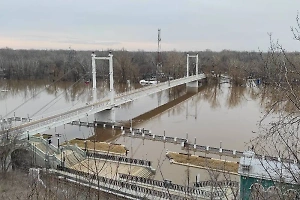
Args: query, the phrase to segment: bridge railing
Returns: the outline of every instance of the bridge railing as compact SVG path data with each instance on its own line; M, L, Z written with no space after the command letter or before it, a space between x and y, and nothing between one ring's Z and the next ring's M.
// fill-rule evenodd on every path
M61 119L62 117L63 119L69 116L71 116L79 112L79 111L83 113L85 112L87 113L93 109L96 108L107 105L111 104L110 103L107 98L105 99L103 99L99 102L94 104L90 104L82 106L75 107L69 107L65 109L55 110L57 111L52 112L37 116L32 118L33 121L26 124L31 124L40 120L43 120L44 124L48 124L50 122L56 121L57 118ZM48 119L49 117L49 121L44 119ZM26 127L30 127L32 126L28 126ZM71 109L73 110L70 110Z
M138 159L130 158L122 156L114 155L104 154L89 152L87 152L87 156L101 159L117 161L117 162L121 162L130 164L142 166L146 167L150 167L151 169L152 163L151 161L150 161Z
M34 153L44 159L45 159L45 157L46 153L34 145L30 143L29 144L29 148L33 149L31 150L35 152Z
M52 168L58 167L56 166L59 165L63 162L55 155L50 155L48 156L49 162L49 166Z
M239 157L243 155L243 152L235 150L231 150L227 149L213 147L200 145L196 144L188 143L188 140L183 138L173 137L153 134L148 131L144 131L141 129L134 129L130 132L123 131L122 135L128 137L138 138L143 139L158 141L170 143L181 144L183 144L182 148L187 148L191 150L202 152L222 154L226 154L226 155L234 157Z
M27 122L32 120L31 118L27 117L10 117L5 119L5 118L2 119L0 115L0 124L9 124L13 125L12 122Z
M29 140L33 142L39 142L43 144L44 145L52 151L56 153L59 153L59 149L55 146L53 144L49 144L49 141L48 141L41 137L30 137Z
M92 174L60 166L56 166L59 171L55 170L49 170L60 175L67 176L74 179L74 178L79 182L79 176L86 178L85 180L91 183L89 180L94 180L98 182L98 187L101 182L101 186L105 186L110 188L110 190L116 190L120 192L126 190L127 190L127 194L135 195L141 197L145 197L152 199L158 198L167 199L174 199L185 200L190 199L190 197L202 198L207 199L219 199L224 196L224 192L218 191L202 190L198 188L191 188L188 192L183 189L182 191L179 189L176 194L173 192L167 192L164 186L156 188L151 187L144 185L138 185L137 182L126 182L122 180L108 178L100 176L96 174ZM60 171L69 173L61 173ZM80 179L83 180L85 179Z
M75 107L72 106L72 107L65 108L41 115L32 118L36 121L49 118L59 117L65 114L71 113L73 114L79 112L77 111L83 112L87 112L95 108L100 107L104 105L108 105L109 104L108 100L110 99L107 98L103 99L102 99L96 103L92 104L86 104L82 105L82 104Z
M60 113L65 113L71 110L77 109L82 107L84 105L76 105L76 107L73 106L65 108L60 109L50 112L45 113L35 116L32 117L32 120L36 121L39 120L50 117L56 116L62 114Z
M78 116L79 119L81 115L85 115L85 113L88 117L89 112L96 108L102 107L101 106L110 108L110 102L105 102L98 105L92 106L94 105L89 105L82 108L70 111L69 111L66 113L61 113L60 115L50 116L49 117L40 119L41 122L39 122L39 120L32 121L28 123L18 126L19 128L16 130L11 129L10 133L14 134L15 133L21 132L26 133L27 130L32 130L37 128L42 127L46 125L64 120L71 117Z
M117 94L116 97L128 96L129 95L134 94L138 92L145 91L149 90L149 86L147 87L142 87L138 89L132 90ZM167 84L169 82L163 82L161 83L156 84L154 85L150 85L153 87L159 87ZM174 80L174 81L184 79L182 78L178 79Z
M190 79L193 80L198 78L195 74L194 76L184 77L175 80L163 82L158 84L145 87L140 88L135 90L132 90L127 92L121 93L116 95L116 97L122 97L127 99L131 99L133 100L137 97L141 95L137 93L144 91L145 93L149 93L149 90L156 88L161 88L161 90L162 90L166 89L163 87L167 86L167 87L174 84L176 85L179 84L183 84L180 82L184 82L183 83ZM198 74L201 75L203 74Z
M163 181L157 180L141 177L124 174L119 173L119 178L122 179L129 181L141 183L163 188L167 188L171 190L177 191L189 194L198 194L202 195L207 194L208 191L204 189L199 189L200 185L203 187L213 186L215 187L215 191L211 192L209 189L209 192L214 197L220 197L224 196L224 194L221 190L225 187L238 187L238 182L226 181L217 181L219 182L207 181L199 182L199 185L192 187L176 184L173 183L168 181Z
M157 141L167 142L174 143L178 143L187 142L187 139L176 137L165 136L153 134L148 131L144 131L144 133L142 129L133 129L132 132L123 132L123 135L127 137L131 137L145 139L149 139Z
M108 189L108 191L114 192L117 194L124 194L124 196L129 196L134 198L135 199L146 196L147 198L154 199L157 197L160 199L170 199L168 198L179 200L185 200L189 199L178 195L170 194L166 192L155 190L154 189L140 186L134 184L121 181L116 179L112 179L101 176L96 176L98 175L79 171L72 169L59 166L56 168L60 171L54 170L50 170L59 175L66 176L70 179L74 179L81 182L86 182L95 186ZM93 180L97 182L95 183L89 180ZM83 179L77 176L85 177ZM59 171L66 172L68 173L62 173Z
M75 152L81 156L85 158L87 156L85 151L84 151L76 145L68 145L68 144L62 147L65 149L68 149Z
M222 181L202 181L196 182L194 183L194 187L234 187L238 188L239 186L239 182L235 181L228 180L224 180Z
M29 142L28 143L30 149L31 147L32 152L36 155L34 156L39 156L42 161L43 159L45 163L41 163L39 164L43 164L47 167L51 167L53 168L55 167L61 163L61 160L58 158L57 158L55 154L51 155L47 154L47 152L45 152L37 147L37 146Z

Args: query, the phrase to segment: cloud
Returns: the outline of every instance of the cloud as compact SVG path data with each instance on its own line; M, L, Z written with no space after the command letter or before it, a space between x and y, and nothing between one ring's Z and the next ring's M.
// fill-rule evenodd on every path
M0 45L11 44L13 48L35 48L49 46L48 48L60 48L71 45L80 48L96 48L116 48L156 50L157 36L157 29L162 28L162 50L169 50L176 49L181 51L210 49L215 50L229 49L238 50L254 50L260 48L267 49L268 45L267 32L273 32L275 37L284 43L285 48L294 50L299 47L291 40L290 26L296 25L295 18L300 5L300 1L293 1L286 3L279 0L254 0L250 1L232 0L203 0L199 1L191 0L105 0L63 0L42 1L38 0L16 0L14 1L0 1L0 20L1 28L0 37L7 38Z
M68 39L66 40L60 40L56 41L59 43L74 44L82 44L93 45L97 45L110 46L119 45L123 43L116 41L99 41L89 40L73 39Z

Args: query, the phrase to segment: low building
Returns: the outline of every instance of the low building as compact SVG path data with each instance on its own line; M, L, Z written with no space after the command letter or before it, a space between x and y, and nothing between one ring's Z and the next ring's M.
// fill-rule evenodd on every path
M245 200L256 199L254 200L265 199L299 199L300 195L300 171L299 164L293 161L289 160L282 160L279 158L270 157L266 158L262 156L256 156L254 152L250 151L246 151L240 159L239 168L238 172L240 176L240 199Z

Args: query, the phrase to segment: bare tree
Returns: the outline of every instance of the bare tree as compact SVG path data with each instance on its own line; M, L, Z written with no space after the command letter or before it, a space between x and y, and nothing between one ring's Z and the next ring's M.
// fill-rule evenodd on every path
M270 198L275 199L295 199L296 197L288 193L288 188L286 185L291 183L296 184L299 190L300 181L299 183L300 174L299 170L300 166L300 137L299 133L300 121L300 98L299 100L300 93L298 81L300 78L300 66L298 60L293 58L292 54L289 54L278 41L274 42L270 34L270 46L268 54L264 55L263 57L265 65L264 68L266 74L266 78L273 90L269 99L273 100L268 104L268 108L260 124L261 135L255 138L252 142L256 152L267 157L262 159L261 164L266 172L268 173L270 179L274 181L275 187L265 191L259 186L253 186L252 191L256 199L266 199ZM300 41L299 30L300 27L298 14L297 16L297 27L291 29L295 39ZM277 165L271 164L275 162L271 157L277 157L281 158L277 162L281 163L280 167ZM294 169L298 167L298 171ZM274 174L279 178L277 179Z

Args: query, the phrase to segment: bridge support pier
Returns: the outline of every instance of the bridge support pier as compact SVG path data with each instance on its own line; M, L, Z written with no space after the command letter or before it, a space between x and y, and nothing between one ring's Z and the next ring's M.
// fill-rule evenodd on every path
M104 110L100 112L94 114L95 121L98 121L111 123L115 123L116 119L115 121L115 108L112 108L108 110Z
M187 92L191 92L194 93L198 92L198 89L199 85L198 81L194 81L192 82L186 83L186 88Z

